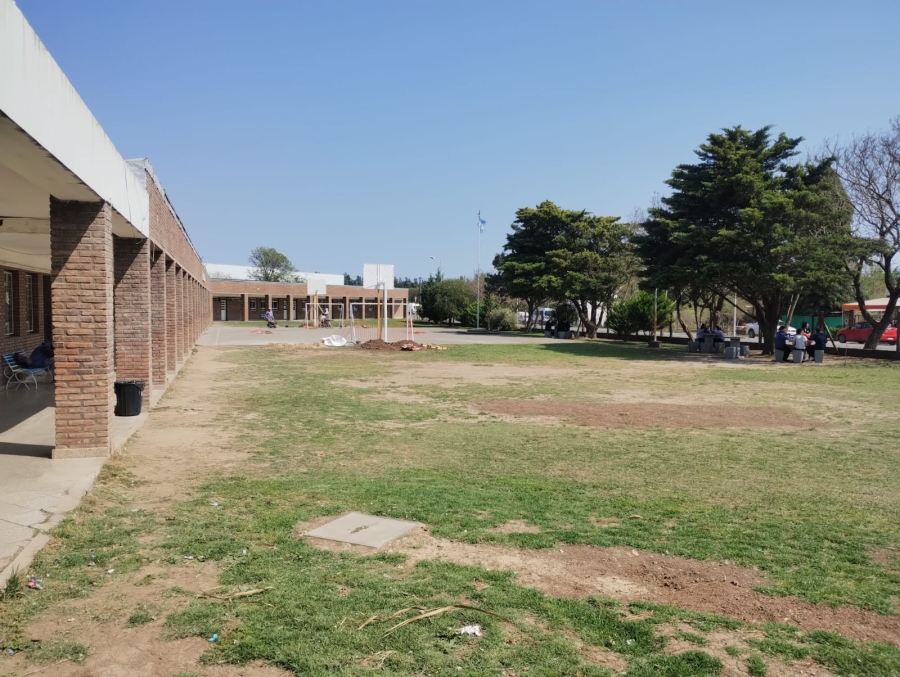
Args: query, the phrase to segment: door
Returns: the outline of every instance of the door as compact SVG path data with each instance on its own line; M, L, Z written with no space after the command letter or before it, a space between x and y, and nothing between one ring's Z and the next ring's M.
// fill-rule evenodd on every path
M226 299L221 297L220 302L220 317L221 321L227 321Z

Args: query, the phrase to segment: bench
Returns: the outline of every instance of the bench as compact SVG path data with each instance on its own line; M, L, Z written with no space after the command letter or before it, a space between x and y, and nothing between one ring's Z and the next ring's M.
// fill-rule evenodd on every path
M33 381L37 390L38 384L36 376L43 373L48 373L53 379L53 373L52 366L38 367L24 367L17 363L15 359L15 353L2 354L3 364L3 373L6 378L6 389L8 390L11 383L16 382L16 388L23 384L28 388L28 380Z

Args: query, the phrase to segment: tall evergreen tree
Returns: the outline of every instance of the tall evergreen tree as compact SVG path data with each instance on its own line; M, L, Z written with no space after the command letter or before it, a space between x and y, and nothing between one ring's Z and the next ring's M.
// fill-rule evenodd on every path
M826 284L823 275L842 277L841 253L851 240L848 211L840 208L834 194L841 189L831 168L831 159L805 164L791 162L803 138L790 138L783 134L772 140L769 126L753 132L737 126L709 136L696 152L698 163L677 166L667 183L673 192L650 211L643 233L634 239L650 277L662 287L681 289L712 289L723 295L736 293L753 307L767 351L771 351L780 315L788 308L792 296L815 284Z

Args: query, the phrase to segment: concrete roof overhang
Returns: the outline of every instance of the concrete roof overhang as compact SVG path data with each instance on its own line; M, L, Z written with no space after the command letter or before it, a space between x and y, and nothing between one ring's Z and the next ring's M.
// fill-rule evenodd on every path
M0 264L46 272L50 270L49 225L49 199L110 202L113 209L113 233L123 237L147 237L149 233L149 198L146 192L14 3L0 0L0 222Z

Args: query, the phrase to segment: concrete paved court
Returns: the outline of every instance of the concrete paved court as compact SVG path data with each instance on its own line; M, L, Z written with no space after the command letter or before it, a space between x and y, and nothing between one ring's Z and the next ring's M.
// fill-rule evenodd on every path
M257 326L239 326L213 323L200 338L198 345L216 346L263 345L274 343L313 344L328 336L337 335L350 339L350 329L337 327L330 329L307 329L295 326L267 330ZM510 334L483 334L439 327L415 328L414 340L419 343L432 343L442 345L475 344L498 344L551 343L558 339L547 339L542 336L525 336ZM406 338L405 328L390 328L388 341L398 341ZM370 327L366 336L374 339L374 329ZM363 331L358 331L359 336L363 337Z
M55 413L53 384L41 382L39 388L0 390L0 588L14 568L25 573L34 555L49 539L47 532L60 522L68 511L76 507L84 494L90 489L106 458L51 459L51 452L55 444ZM116 417L113 426L113 449L119 449L147 418L147 412L135 417Z

